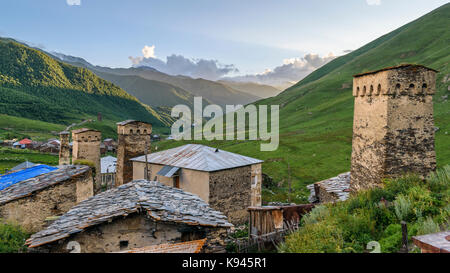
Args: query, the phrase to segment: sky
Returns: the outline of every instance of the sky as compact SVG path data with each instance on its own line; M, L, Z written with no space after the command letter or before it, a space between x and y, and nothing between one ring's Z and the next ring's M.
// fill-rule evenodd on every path
M259 76L281 76L281 81L303 76L337 56L356 49L373 40L419 17L448 2L439 0L307 0L153 0L0 0L0 36L18 39L51 52L58 52L83 58L95 65L114 67L125 67L147 65L166 73L213 79L238 76L243 79Z

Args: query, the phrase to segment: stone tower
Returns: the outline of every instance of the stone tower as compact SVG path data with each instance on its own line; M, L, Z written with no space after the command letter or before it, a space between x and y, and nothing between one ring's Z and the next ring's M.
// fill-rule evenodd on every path
M355 99L351 172L351 190L356 191L381 186L383 178L400 176L405 173L412 172L425 176L436 168L436 158L434 144L434 125L432 96L435 92L436 86L436 71L420 65L401 65L371 72L355 75L353 82L353 95Z
M74 164L76 160L88 160L94 163L96 171L95 179L94 184L94 193L96 194L100 192L101 188L101 176L100 153L101 133L100 131L84 128L72 131L72 136L73 144L72 151L73 149L72 161Z
M144 154L147 145L148 152L150 152L150 137L152 130L152 125L144 122L131 120L129 120L118 123L117 122L118 144L115 186L120 186L133 180L133 166L130 159Z
M70 133L67 131L64 131L60 132L60 142L59 161L59 165L70 165L70 150L69 139Z

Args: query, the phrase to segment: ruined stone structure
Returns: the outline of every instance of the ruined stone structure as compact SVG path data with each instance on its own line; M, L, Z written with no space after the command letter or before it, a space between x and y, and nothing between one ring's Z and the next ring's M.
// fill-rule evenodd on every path
M247 208L251 206L261 206L262 166L263 161L202 145L188 144L183 146L147 155L149 177L166 185L178 188L196 194L213 208L225 214L230 222L234 224L242 224L249 220ZM144 155L133 159L133 179L143 179L146 165Z
M93 129L82 128L77 130L72 131L72 136L73 144L72 151L73 149L72 162L74 163L78 160L86 160L90 161L94 164L96 172L94 182L94 193L97 194L101 189L101 171L100 154L101 132Z
M75 165L77 166L69 166L65 165L60 167L56 170L42 175L19 182L0 191L0 218L16 223L29 232L37 232L43 229L47 224L46 220L48 217L59 216L65 213L78 203L87 199L93 196L93 182L91 168L87 166Z
M78 244L80 253L97 253L127 251L132 249L159 245L186 242L204 239L203 251L208 253L225 252L225 240L227 236L227 230L232 227L223 214L214 210L198 197L190 193L152 181L137 180L99 194L81 203L62 216L46 229L31 236L26 243L29 247L30 251L59 253L70 252L74 241Z
M420 65L401 65L395 67L387 68L354 76L353 87L353 95L355 99L351 175L351 190L356 191L380 186L383 178L396 177L405 173L412 172L425 176L430 172L435 170L436 160L434 145L434 128L432 96L435 92L436 84L436 71Z
M59 165L70 165L70 149L69 140L70 134L68 131L64 131L60 133L60 141L59 160Z
M120 186L133 180L133 163L129 160L140 155L145 154L147 148L149 154L150 151L150 143L151 139L150 137L152 130L152 125L144 122L131 120L127 120L119 123L117 123L118 143L115 186Z

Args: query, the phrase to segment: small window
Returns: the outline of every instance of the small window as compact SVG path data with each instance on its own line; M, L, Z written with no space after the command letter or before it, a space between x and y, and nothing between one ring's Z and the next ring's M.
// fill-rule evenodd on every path
M133 130L131 128L130 130L130 134L133 134Z
M135 132L138 134L140 134L140 130L139 129Z
M370 94L368 95L372 95L374 90L373 85L371 85L370 88Z
M422 93L426 93L428 87L426 83L425 82L422 86Z
M366 86L363 87L363 91L361 95L362 96L364 96L366 93Z
M381 84L378 84L377 91L377 95L381 94Z
M127 248L129 244L129 241L127 241L123 240L125 241L121 241L119 242L120 248L121 250Z
M401 87L400 83L397 83L396 85L396 89L400 89Z
M147 134L147 130L145 128L143 132L145 133L143 134Z
M415 88L415 85L414 84L410 84L409 88L411 89Z

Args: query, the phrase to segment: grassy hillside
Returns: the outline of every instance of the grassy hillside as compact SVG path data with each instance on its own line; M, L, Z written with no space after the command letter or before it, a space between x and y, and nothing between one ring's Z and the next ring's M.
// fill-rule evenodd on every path
M437 92L434 99L436 126L440 128L436 135L437 162L439 166L450 164L450 102L444 97L449 95L450 75L450 13L450 3L378 39L347 55L338 58L319 69L294 86L275 97L256 102L261 105L280 105L280 146L276 152L260 152L259 142L249 141L232 142L222 141L211 142L203 141L207 145L216 146L232 152L236 152L265 160L263 172L273 177L280 186L264 192L264 201L276 200L285 201L289 174L292 180L293 188L292 201L305 202L308 194L305 185L325 179L350 170L353 116L352 75L362 72L377 69L402 63L416 63L425 65L440 71L437 78ZM184 144L175 142L159 144L162 148Z
M82 119L95 117L100 111L105 119L113 121L118 121L126 119L139 119L153 123L155 127L166 127L170 122L165 115L159 115L155 109L141 103L137 99L120 88L98 77L87 69L77 67L60 62L39 51L7 39L0 39L0 113L14 116L60 124L69 124L73 122L78 122Z
M145 79L139 76L124 76L107 73L99 72L95 70L92 70L96 75L119 86L135 97L140 101L147 105L155 107L162 106L172 107L179 104L188 105L186 106L193 107L194 96L189 92L176 86L166 83L158 81ZM211 104L211 103L204 99L204 105Z

